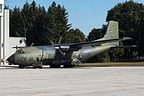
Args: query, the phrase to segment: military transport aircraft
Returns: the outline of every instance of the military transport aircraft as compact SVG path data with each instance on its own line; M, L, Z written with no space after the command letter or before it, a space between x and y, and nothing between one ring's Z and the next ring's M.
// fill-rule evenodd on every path
M118 22L114 21L110 21L105 35L103 38L97 40L86 42L75 43L65 44L58 44L42 46L33 46L21 48L18 50L11 56L7 59L10 63L14 64L19 65L19 68L23 68L27 66L32 66L35 68L37 67L42 68L44 64L45 65L49 65L51 69L52 68L59 68L62 64L65 68L72 67L76 64L79 64L84 61L96 55L113 47L119 46L119 41L127 40L132 39L127 37L125 38L119 38L118 29Z

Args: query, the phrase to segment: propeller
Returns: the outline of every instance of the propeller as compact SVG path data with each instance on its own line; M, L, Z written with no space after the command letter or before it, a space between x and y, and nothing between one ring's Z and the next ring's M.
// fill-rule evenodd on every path
M30 46L32 47L34 45L34 41Z
M55 46L55 47L64 57L65 53L60 49L60 45L62 40L62 36L60 36L58 43L59 44L54 44L54 42L53 41L49 39L51 44L54 46Z
M60 44L62 40L62 36L61 35L58 43L59 44Z

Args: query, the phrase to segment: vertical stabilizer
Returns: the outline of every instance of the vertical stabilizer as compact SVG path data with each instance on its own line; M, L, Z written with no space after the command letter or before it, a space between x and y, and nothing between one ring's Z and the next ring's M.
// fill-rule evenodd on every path
M113 39L119 38L119 31L118 26L118 22L114 21L109 21L106 33L103 38L99 39L100 40ZM110 42L112 43L107 43L107 44L111 45L115 45L118 46L119 44L119 42ZM105 45L105 44L104 43L104 45Z
M103 38L104 39L110 39L115 38L119 38L119 35L118 32L119 34L118 30L119 32L118 27L118 22L114 21L109 21L108 27L105 35Z

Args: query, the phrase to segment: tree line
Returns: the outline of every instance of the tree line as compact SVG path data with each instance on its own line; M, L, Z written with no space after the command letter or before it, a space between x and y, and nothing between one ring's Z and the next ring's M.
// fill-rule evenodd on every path
M116 5L108 11L106 19L107 22L111 20L118 21L119 23L119 33L120 37L130 37L134 39L130 41L128 41L120 42L121 45L137 45L137 48L120 49L116 49L110 50L99 55L90 60L91 62L100 61L107 61L108 58L110 58L110 61L122 61L133 60L137 60L139 56L144 56L144 27L143 29L144 23L144 5L141 3L135 2L132 0L128 1L126 1L122 3L120 3ZM89 34L88 36L88 40L93 40L96 38L103 37L103 36L105 33L106 28L105 26L107 25L103 25L102 28L98 29L94 28ZM127 58L126 60L124 59Z
M10 10L10 36L15 37L26 37L26 41L28 46L29 46L32 44L34 44L34 46L51 44L50 41L55 42L53 43L58 43L61 37L62 37L62 39L61 43L78 42L85 41L85 35L78 29L71 29L71 24L68 24L68 13L64 7L65 6L57 5L54 1L51 6L50 5L47 11L43 6L37 6L35 1L33 1L30 5L27 1L24 5L23 8L16 7L12 10Z
M55 2L52 3L47 10L42 6L37 6L36 2L34 0L30 5L27 1L22 8L16 7L14 9L10 9L10 36L15 37L26 37L26 41L28 46L29 46L34 43L34 46L51 44L51 41L55 43L55 44L60 43L64 43L81 42L95 40L103 37L106 31L107 25L102 25L102 28L93 28L87 37L85 37L84 33L80 31L82 30L77 29L73 29L71 28L72 24L68 24L68 13L65 7L55 3ZM106 21L112 21L110 20L118 21L119 23L119 29L120 37L130 37L134 39L130 41L121 42L121 45L137 45L139 49L118 49L110 50L101 54L96 56L96 57L90 59L89 62L100 62L107 61L108 57L110 60L115 61L121 60L124 58L130 58L135 59L138 55L143 56L144 54L144 27L143 29L144 23L144 5L140 3L129 0L131 1L126 1L122 3L120 3L116 5L108 11L106 19ZM115 60L111 59L115 58Z

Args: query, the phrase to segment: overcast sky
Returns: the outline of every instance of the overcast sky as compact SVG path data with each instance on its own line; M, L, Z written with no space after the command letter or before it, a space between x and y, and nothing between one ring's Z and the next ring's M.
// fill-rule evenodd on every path
M87 36L90 31L94 28L102 28L100 27L104 24L106 24L106 19L107 11L109 10L119 3L125 2L130 0L54 0L57 4L64 5L65 9L66 8L69 15L69 23L72 23L72 28L78 28ZM10 9L13 9L15 6L20 7L24 7L22 6L26 3L24 2L28 1L30 5L33 0L7 0L5 2L6 5L9 5ZM43 6L47 9L52 4L53 0L34 0L38 6L39 5ZM134 0L135 2L142 3L144 4L144 0Z

